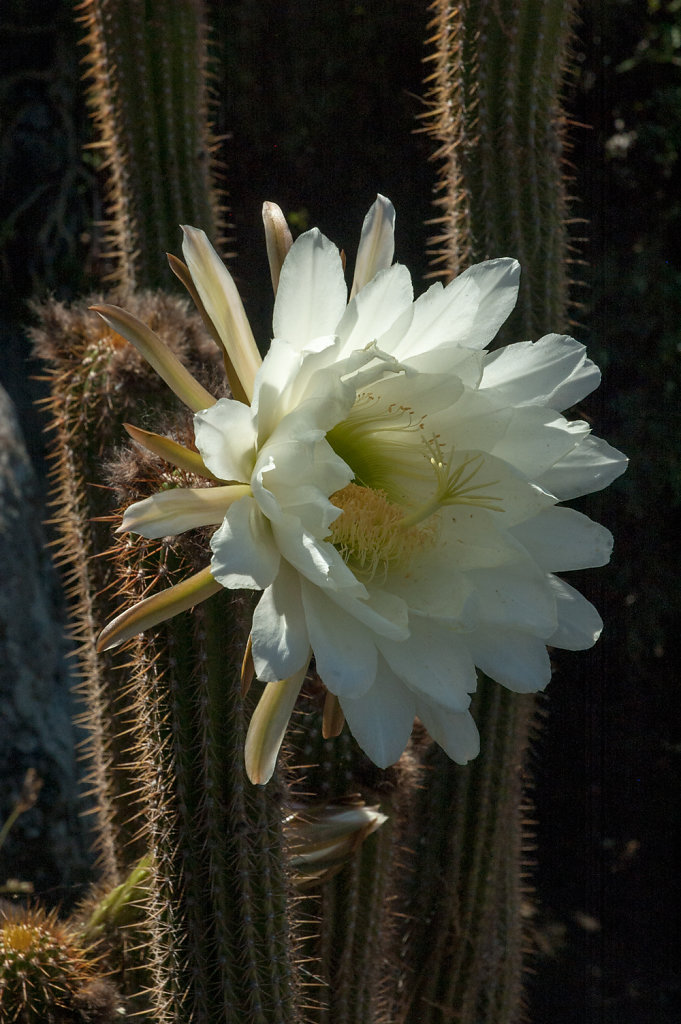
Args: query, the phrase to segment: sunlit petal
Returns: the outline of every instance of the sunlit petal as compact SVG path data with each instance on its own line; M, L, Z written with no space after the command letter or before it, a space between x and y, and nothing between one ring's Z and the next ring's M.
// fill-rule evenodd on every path
M364 219L356 259L355 270L351 294L351 298L374 278L378 272L391 266L394 252L394 238L395 210L390 200L379 194Z
M250 488L246 485L228 485L219 487L197 488L176 488L158 493L128 507L124 515L122 524L117 532L133 532L150 539L179 534L188 530L222 523L227 511L231 505L250 494Z
M183 365L177 357L153 331L125 310L113 305L95 305L90 308L99 314L110 327L132 344L180 399L194 412L212 406L217 401L192 375Z
M269 781L274 771L278 754L296 701L306 674L309 660L309 655L304 665L288 679L267 684L251 718L245 744L245 762L247 775L252 783L262 785Z
M219 592L222 586L211 576L210 568L206 567L198 573L175 585L151 596L124 611L111 621L102 631L97 642L97 651L102 652L118 646L140 633L178 614L191 608Z
M261 360L241 299L231 276L203 231L184 225L183 251L187 266L206 313L214 324L245 395L249 402L252 396L254 380Z

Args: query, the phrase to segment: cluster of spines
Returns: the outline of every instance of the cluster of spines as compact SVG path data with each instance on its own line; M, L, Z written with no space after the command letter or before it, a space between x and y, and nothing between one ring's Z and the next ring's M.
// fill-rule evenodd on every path
M216 155L218 144L209 127L212 102L209 87L209 60L202 0L178 0L171 4L158 0L83 0L79 7L80 18L86 29L86 76L89 82L88 96L97 135L93 148L102 153L109 217L102 258L113 263L111 278L126 293L137 287L157 287L163 284L165 272L163 252L175 249L179 223L190 223L205 229L214 240L223 240L226 219L222 193L214 184L218 167Z
M95 956L85 947L74 927L58 920L56 912L47 913L42 910L6 905L0 908L0 1019L8 1024L111 1024L120 1014L120 1004L113 986L99 974Z
M518 308L505 329L509 335L519 330L529 338L564 326L568 304L569 270L573 252L567 228L566 117L561 106L577 4L552 0L473 0L465 6L434 0L428 58L435 66L426 81L428 88L424 130L435 140L439 172L436 196L438 234L431 239L433 273L450 279L471 263L497 256L515 256L523 268Z

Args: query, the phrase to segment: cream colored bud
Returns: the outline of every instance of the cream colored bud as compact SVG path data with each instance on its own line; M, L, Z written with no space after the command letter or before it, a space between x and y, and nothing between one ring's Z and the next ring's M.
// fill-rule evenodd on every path
M340 868L372 833L382 826L388 819L377 807L360 803L341 805L294 806L284 820L284 835L288 846L289 862L296 873L294 880L301 884L328 877Z
M264 202L262 213L265 232L267 253L270 267L273 289L276 296L281 269L285 258L292 245L292 236L283 213L277 204L270 202Z

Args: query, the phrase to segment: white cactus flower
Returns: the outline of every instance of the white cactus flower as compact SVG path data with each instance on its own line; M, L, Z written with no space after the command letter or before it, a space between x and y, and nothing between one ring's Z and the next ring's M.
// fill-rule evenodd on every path
M468 710L478 668L512 691L529 692L545 688L551 674L547 645L578 651L594 644L603 626L594 606L555 574L607 563L613 542L607 530L559 502L605 487L625 469L626 458L591 433L588 423L561 415L596 387L601 377L579 342L557 333L490 352L486 349L515 305L520 269L513 259L497 259L472 267L445 287L435 283L415 302L408 269L392 262L394 210L380 195L364 222L349 304L340 253L316 228L269 251L288 251L278 276L271 347L259 368L250 331L230 277L200 231L187 230L184 250L193 283L227 352L242 400L223 398L196 409L202 393L182 380L177 390L194 411L196 446L214 488L166 491L132 505L121 527L152 538L214 523L211 565L177 592L183 608L222 587L263 591L252 620L252 658L257 676L268 684L253 717L245 749L251 780L267 782L310 659L361 747L382 768L399 759L417 716L450 757L463 764L478 753L478 733ZM103 632L102 647L118 643L172 613L172 600L159 595L124 613ZM99 311L135 344L135 329L110 306ZM170 369L163 375L170 384L179 376Z

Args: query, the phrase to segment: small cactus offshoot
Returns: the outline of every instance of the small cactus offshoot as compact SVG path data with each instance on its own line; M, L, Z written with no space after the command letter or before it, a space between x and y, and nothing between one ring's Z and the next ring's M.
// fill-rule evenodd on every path
M117 996L109 982L98 976L95 960L69 925L59 921L55 913L35 908L24 909L7 904L0 908L0 1020L9 1024L107 1024L121 1017Z

